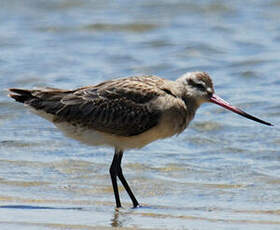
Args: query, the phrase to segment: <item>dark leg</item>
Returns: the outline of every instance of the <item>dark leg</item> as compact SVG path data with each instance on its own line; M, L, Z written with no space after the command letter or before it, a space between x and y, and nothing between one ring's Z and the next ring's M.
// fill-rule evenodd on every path
M125 189L129 195L133 203L133 207L138 207L139 205L139 204L131 190L126 180L123 175L121 166L121 162L123 154L123 151L121 151L115 150L115 153L112 164L111 163L110 171L113 187L115 195L116 203L117 207L121 207L118 190L116 178L117 177L119 178Z
M118 176L125 189L129 195L133 203L133 207L138 207L139 205L139 204L131 190L124 176L123 175L121 165L122 155L123 157L123 153L124 152L120 151L118 153L120 157L119 158Z
M121 203L120 201L118 189L117 182L117 170L118 160L118 156L116 152L115 153L110 169L110 172L112 183L113 188L115 197L116 205L117 208L121 207Z

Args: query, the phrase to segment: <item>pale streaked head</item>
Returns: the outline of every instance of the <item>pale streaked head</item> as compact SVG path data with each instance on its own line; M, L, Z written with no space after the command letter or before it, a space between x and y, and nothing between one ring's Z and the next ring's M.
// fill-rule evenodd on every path
M191 73L186 73L176 80L178 82L183 85L185 89L186 97L192 98L197 102L198 106L202 104L202 103L209 102L209 100L214 93L214 89L212 81L209 75L205 72L189 72Z

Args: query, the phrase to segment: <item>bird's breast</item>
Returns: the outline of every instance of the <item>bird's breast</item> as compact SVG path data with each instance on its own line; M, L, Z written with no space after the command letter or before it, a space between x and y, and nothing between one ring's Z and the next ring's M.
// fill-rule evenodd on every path
M155 103L158 108L157 109L162 112L161 113L161 118L157 126L162 136L162 138L169 137L180 133L187 127L189 123L193 118L194 114L192 111L188 110L186 105L182 99L169 96L170 97L163 97L158 99Z

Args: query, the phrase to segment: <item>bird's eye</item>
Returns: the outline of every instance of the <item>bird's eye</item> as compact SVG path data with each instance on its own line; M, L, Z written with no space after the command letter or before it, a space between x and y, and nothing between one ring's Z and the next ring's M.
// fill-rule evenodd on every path
M205 89L204 85L200 83L196 83L198 84L194 84L196 85L194 86L200 90L203 90L204 91Z
M190 79L188 79L188 84L202 91L205 91L205 87L204 84L199 82L195 82L194 80Z

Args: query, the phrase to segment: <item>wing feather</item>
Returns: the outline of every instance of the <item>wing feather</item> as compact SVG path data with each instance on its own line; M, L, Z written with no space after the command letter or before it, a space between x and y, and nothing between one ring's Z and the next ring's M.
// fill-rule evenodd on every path
M37 109L43 110L54 115L54 122L60 122L65 121L73 124L77 124L112 134L124 136L131 136L140 134L157 125L161 116L161 111L153 107L153 103L148 103L169 92L163 89L164 82L161 78L154 76L141 76L139 77L125 78L103 82L97 85L80 88L72 91L65 91L56 89L36 90L32 91L33 98L25 103Z

